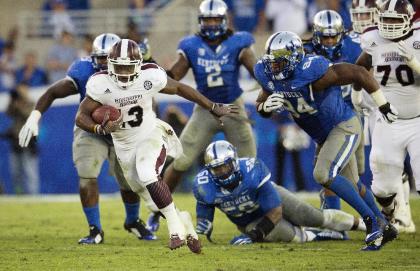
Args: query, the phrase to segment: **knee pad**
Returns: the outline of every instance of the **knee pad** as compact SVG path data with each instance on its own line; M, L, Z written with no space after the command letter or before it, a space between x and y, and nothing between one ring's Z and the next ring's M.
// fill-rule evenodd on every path
M84 178L80 177L79 182L79 187L83 188L87 186L88 186L88 184L93 182L97 182L97 179L95 178Z
M93 158L88 157L90 158L82 158L78 159L74 162L78 175L80 178L91 179L96 179L99 175L102 165L103 164L99 162L99 160L92 157Z

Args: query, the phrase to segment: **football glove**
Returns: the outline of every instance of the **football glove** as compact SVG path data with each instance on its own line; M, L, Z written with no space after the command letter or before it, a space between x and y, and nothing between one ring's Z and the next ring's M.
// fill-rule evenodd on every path
M21 129L19 133L19 145L22 147L27 147L29 144L32 137L37 136L39 131L39 127L38 123L41 117L41 112L37 110L33 110L29 116L23 127Z
M395 122L398 118L398 112L395 107L394 107L388 102L383 105L379 107L380 112L381 112L384 119L389 123Z
M201 234L206 236L209 241L212 242L211 237L212 231L213 229L212 222L206 219L197 219L197 223L196 230L197 234Z
M246 234L242 234L238 236L235 236L230 242L231 245L239 245L252 244L253 242L251 238L247 235Z
M282 108L285 102L284 95L280 93L272 93L267 99L267 100L262 103L259 104L257 110L260 112L270 113L279 109Z

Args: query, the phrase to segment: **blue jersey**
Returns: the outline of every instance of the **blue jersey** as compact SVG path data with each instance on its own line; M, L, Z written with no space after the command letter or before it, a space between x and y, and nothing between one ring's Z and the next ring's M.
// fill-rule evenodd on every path
M213 221L215 208L219 208L235 224L242 227L247 225L256 219L263 217L268 211L281 205L281 199L278 192L270 181L271 175L268 169L262 161L255 158L240 158L239 162L242 179L238 186L231 192L221 187L214 182L211 175L207 169L201 171L195 178L193 190L197 203L196 209L197 219L205 219Z
M246 32L236 32L223 41L217 48L211 48L205 40L198 35L189 36L180 41L178 49L188 60L193 72L197 88L201 93L213 102L222 103L231 103L237 99L243 92L239 85L238 79L240 63L239 60L239 55L242 49L249 47L254 43L254 39L250 33Z
M282 93L285 98L285 102L284 106L291 114L298 125L314 140L321 145L324 142L332 129L341 122L348 120L356 114L352 110L343 100L340 86L333 86L321 91L313 92L310 87L311 83L321 78L327 71L331 63L325 58L321 56L311 55L306 55L296 68L290 78L282 80L274 80L265 72L264 65L260 59L254 67L254 74L260 85L268 92Z
M85 57L77 60L72 63L67 72L67 76L71 78L76 85L78 91L80 95L80 100L81 102L84 98L86 93L86 84L91 75L92 75L98 71L94 68L92 59L89 57Z
M342 45L336 56L328 59L334 63L346 62L347 63L355 64L362 51L360 44L360 38L358 34L352 33L344 35ZM350 93L351 95L352 84L341 86L342 92L343 97L346 103L352 108L354 108L351 98ZM329 57L324 55L320 50L316 50L313 43L309 41L309 43L304 44L305 52L309 54L313 54L322 55L327 58Z

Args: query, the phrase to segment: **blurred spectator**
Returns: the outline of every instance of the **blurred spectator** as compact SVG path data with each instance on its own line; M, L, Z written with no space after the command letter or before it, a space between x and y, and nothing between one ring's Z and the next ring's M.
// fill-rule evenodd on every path
M20 130L24 124L34 105L30 100L28 96L28 87L22 84L17 86L15 90L11 92L9 105L6 112L12 120L12 125L7 132L6 135L9 139L12 147L10 155L11 175L14 188L16 194L35 194L39 193L39 182L38 161L36 144L34 140L32 140L27 148L20 148L18 135Z
M15 73L17 66L15 54L15 48L14 43L9 41L5 45L3 49L3 53L0 58L0 91L9 91L14 87L15 83Z
M30 87L36 87L46 85L48 82L46 71L42 67L38 66L38 62L36 53L34 51L30 51L25 54L24 65L17 70L15 76L16 84L24 84Z
M87 10L91 8L91 5L90 0L65 0L61 2L63 2L65 3L68 10ZM46 0L43 5L42 10L46 11L50 11L53 10L53 7L55 0Z
M147 35L149 30L153 23L153 10L148 8L148 5L154 0L130 0L128 7L129 7L131 16L129 18L129 35L134 36L134 41L138 42Z
M307 28L306 10L307 4L307 0L268 0L265 10L266 16L272 26L272 32L285 31L291 31L299 35L301 35L306 32Z
M266 27L266 23L264 11L265 5L265 0L224 0L228 7L229 17L229 25L234 27L232 28L237 31L260 32L264 32Z
M81 49L79 49L78 54L79 57L87 57L91 55L92 49L92 45L95 37L93 35L87 34L83 36Z
M352 5L352 0L326 0L326 8L324 9L331 9L337 11L340 15L343 20L345 29L348 30L352 29L352 26L351 19L349 11Z
M50 10L44 8L44 10L52 12L50 16L49 15L47 26L49 27L53 27L53 34L54 38L59 38L62 32L66 31L73 34L75 33L75 27L70 16L67 12L67 8L68 2L65 0L49 0L48 2Z
M277 168L277 179L279 185L285 186L284 180L285 180L284 174L285 163L287 154L290 154L295 183L296 187L296 191L302 191L306 190L305 184L306 182L305 177L303 173L301 155L302 150L307 149L310 145L310 137L291 120L287 112L284 111L276 117L279 123L278 130L278 139L276 148Z
M46 67L47 65L48 76L49 82L55 82L61 79L65 78L67 69L73 61L77 59L78 55L77 49L73 45L73 36L71 33L64 31L56 44L55 44L50 48L48 53Z

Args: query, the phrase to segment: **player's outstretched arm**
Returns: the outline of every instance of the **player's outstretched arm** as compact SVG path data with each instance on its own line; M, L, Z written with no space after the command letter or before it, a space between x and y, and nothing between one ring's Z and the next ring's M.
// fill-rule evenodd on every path
M51 105L54 100L59 98L63 98L78 93L76 88L74 84L70 80L65 78L58 81L49 87L46 91L38 100L33 111L31 113L24 125L21 129L19 135L19 145L22 147L27 147L32 137L37 136L39 129L39 121L42 115Z
M208 110L214 115L219 118L227 115L238 114L240 109L236 106L231 104L218 104L214 103L208 99L206 97L196 90L187 85L174 80L168 77L167 84L161 91L162 93L171 94L176 94L188 100L196 103L204 108Z
M376 80L368 71L365 67L360 66L347 63L339 63L331 66L326 73L318 80L312 83L312 91L321 91L335 85L340 85L355 84L360 86L368 92L377 105L385 120L390 123L394 122L398 117L398 111L388 102L383 93L378 82ZM357 91L352 91L352 101L362 101L362 92L355 89Z

